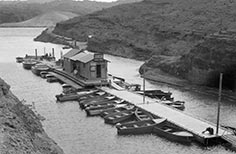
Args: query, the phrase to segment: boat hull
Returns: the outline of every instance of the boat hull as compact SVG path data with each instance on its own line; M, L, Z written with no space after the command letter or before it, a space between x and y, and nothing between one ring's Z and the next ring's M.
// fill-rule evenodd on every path
M152 133L152 130L155 125L157 124L151 120L146 120L144 121L130 122L122 124L116 126L118 135L135 135L148 134Z
M155 134L159 136L167 139L171 141L180 143L185 144L191 144L191 143L193 139L193 135L185 131L178 128L174 128L174 126L170 126L169 122L166 121L162 123L157 125L154 127L153 128L153 134ZM176 131L171 131L174 130Z

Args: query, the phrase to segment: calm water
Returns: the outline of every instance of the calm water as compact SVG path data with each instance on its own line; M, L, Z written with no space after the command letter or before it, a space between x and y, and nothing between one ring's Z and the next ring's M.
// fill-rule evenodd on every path
M48 83L44 80L36 76L29 71L23 69L21 64L15 63L15 57L27 54L34 54L34 49L38 49L39 53L43 54L45 49L46 52L51 52L51 48L55 48L57 58L63 46L47 43L34 42L33 38L39 34L44 29L16 28L0 28L0 77L7 81L11 85L11 89L20 100L24 99L29 104L34 102L38 112L47 119L43 122L44 128L50 137L54 139L63 149L66 154L140 154L148 153L149 154L168 154L172 153L187 154L199 154L232 153L219 146L207 148L203 148L195 144L189 146L185 146L171 142L153 135L131 136L118 136L114 127L104 124L103 118L97 117L86 117L86 114L79 107L77 102L56 103L54 96L62 91L61 85L57 83ZM182 100L186 102L186 108L184 112L192 115L215 123L216 119L216 111L217 99L212 97L187 91L181 91L175 88L159 84L147 83L147 88L162 89L166 91L171 91L176 100ZM138 69L142 62L106 55L106 58L112 62L109 65L109 73L126 78L128 82L141 84L142 80L138 73ZM221 123L227 124L236 127L236 115L234 112L236 109L236 103L232 102L222 101Z

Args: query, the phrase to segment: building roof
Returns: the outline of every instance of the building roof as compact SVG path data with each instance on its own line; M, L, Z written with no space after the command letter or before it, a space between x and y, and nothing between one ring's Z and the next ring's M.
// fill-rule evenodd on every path
M73 57L73 56L78 54L78 53L81 51L77 49L73 49L69 51L62 56L64 58L68 58Z
M85 51L79 53L69 58L74 61L79 61L83 63L87 63L93 60L94 58L94 53L90 52L89 52L85 50ZM105 59L104 59L102 60L109 61Z
M82 52L78 54L77 54L70 58L71 60L78 61L85 63L86 63L94 59L94 53Z

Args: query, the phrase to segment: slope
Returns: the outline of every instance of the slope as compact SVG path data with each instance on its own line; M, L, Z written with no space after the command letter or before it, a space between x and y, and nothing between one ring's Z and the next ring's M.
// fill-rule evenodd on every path
M58 11L54 11L52 12L48 12L44 14L40 15L28 20L21 22L13 23L9 23L1 24L0 26L3 27L44 27L55 26L56 24L56 23L67 20L74 17L78 16L79 15L69 12Z

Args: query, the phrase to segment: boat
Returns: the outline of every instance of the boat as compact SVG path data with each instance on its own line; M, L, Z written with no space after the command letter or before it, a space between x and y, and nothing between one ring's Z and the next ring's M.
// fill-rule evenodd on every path
M193 134L192 134L177 126L173 124L166 120L161 123L158 124L153 127L153 134L155 134L161 137L163 137L171 141L178 142L184 144L191 144L191 143L194 138Z
M185 108L185 102L183 101L174 101L164 100L166 101L161 101L161 103L169 106L180 110L184 110Z
M79 104L84 103L87 101L90 101L94 99L103 97L104 96L108 96L109 94L105 92L97 91L97 92L87 95L78 99L79 103Z
M16 62L18 63L22 63L24 60L24 58L22 57L16 57Z
M46 78L46 75L49 73L46 71L42 71L41 70L40 75L42 78Z
M77 100L81 97L85 96L94 92L95 91L84 91L80 92L72 93L65 94L63 93L55 96L57 101L57 102L61 102L70 101Z
M78 90L77 89L68 84L62 84L63 93L66 94L74 93Z
M139 121L148 120L152 120L154 118L151 114L146 111L143 110L139 108L136 108L135 113L134 111L135 118Z
M100 114L101 117L105 117L106 115L118 113L124 111L130 110L134 110L135 108L135 106L133 105L122 105L122 106L110 109L105 110L102 112Z
M104 122L108 124L114 124L123 122L131 120L135 119L134 118L134 111L130 110L126 110L124 111L112 114L109 114L104 117L102 118L104 118Z
M151 134L154 126L155 126L160 123L161 123L166 119L160 118L158 119L154 120L156 121L150 120L136 121L124 123L120 124L121 123L116 124L117 131L118 135L134 135L147 134Z
M101 100L93 100L84 104L85 105L81 108L84 109L91 106L104 105L104 104L113 103L111 102L117 99L115 96L107 96L105 97ZM115 103L114 101L113 104Z
M44 71L48 71L51 69L45 64L39 63L31 67L31 70L34 74L39 76L40 74L40 72Z
M107 102L109 103L99 104L94 104L89 106L85 108L85 110L88 116L96 116L101 114L101 112L111 109L117 108L118 107L126 105L121 103L124 103L124 101L120 101L114 100L112 101Z
M31 67L35 65L36 63L37 65L37 62L33 60L26 60L22 62L23 68L25 69L29 69L27 70L31 69Z
M51 83L52 82L58 82L59 81L56 77L51 74L48 73L46 76L46 81Z
M172 96L171 98L172 93L170 92L165 92L161 90L145 90L144 92L142 91L136 92L139 94L144 95L145 93L145 96L152 98L164 100L173 100Z
M114 99L116 99L116 97L114 96L109 95L111 94L104 94L104 95L91 97L91 96L90 94L90 98L89 98L82 100L79 101L79 106L80 104L81 109L85 109L87 107L92 104L100 104L108 102Z

